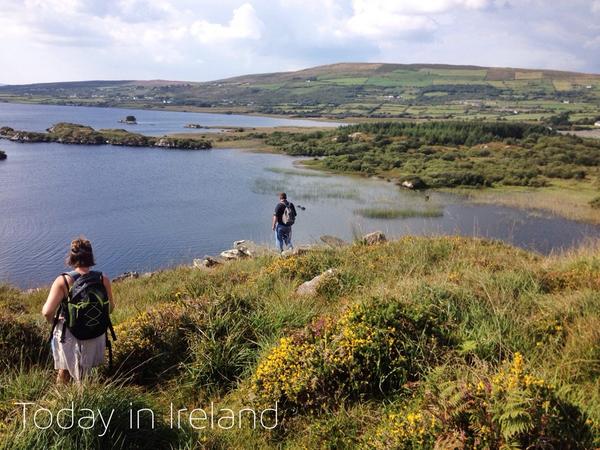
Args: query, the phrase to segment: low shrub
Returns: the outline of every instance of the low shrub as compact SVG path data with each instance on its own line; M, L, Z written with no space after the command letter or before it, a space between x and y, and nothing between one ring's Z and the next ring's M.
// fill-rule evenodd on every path
M30 322L18 317L13 314L0 310L0 348L2 348L2 352L0 352L0 365L1 369L25 366L30 366L36 364L44 364L49 360L50 348L48 341L49 335L49 331L34 322Z
M114 353L114 366L118 374L129 378L136 383L145 384L154 384L177 372L181 364L188 356L188 334L196 329L198 321L195 305L189 302L164 303L119 324L114 328L118 339L113 343Z
M431 312L431 305L426 304L418 308L396 299L373 298L352 305L337 319L327 316L322 317L294 336L282 338L276 347L263 358L256 369L253 379L254 389L259 399L272 405L276 400L282 409L291 412L338 405L346 400L354 400L388 395L409 380L417 378L427 370L445 344L445 335Z
M544 380L535 376L526 369L523 357L518 351L511 362L507 363L494 374L468 377L434 386L425 398L429 398L422 407L434 416L440 427L436 439L437 445L446 448L474 448L478 449L517 448L542 449L548 448L577 449L591 448L593 440L591 422L578 407L560 398L553 387Z

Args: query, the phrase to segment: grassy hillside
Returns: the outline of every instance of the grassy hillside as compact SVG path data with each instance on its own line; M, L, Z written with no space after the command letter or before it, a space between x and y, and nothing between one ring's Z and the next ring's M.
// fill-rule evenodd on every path
M117 446L129 448L391 448L422 449L435 448L591 448L600 445L600 259L597 245L562 256L542 257L496 242L459 238L410 238L369 246L359 243L341 248L321 248L293 257L266 256L234 262L206 270L183 267L140 279L114 284L117 303L115 357L122 378L100 376L81 392L74 388L54 389L44 339L46 331L39 324L39 312L46 290L28 294L6 287L1 287L0 339L2 343L0 397L0 448L107 448ZM30 400L55 412L67 405L116 411L112 429L101 437L99 424L87 431L24 427L12 402ZM271 407L277 402L277 426L271 431L252 428L250 418L233 428L193 430L185 418L180 430L169 428L169 403L178 408L209 408L212 400L217 414L225 408ZM129 401L136 410L145 406L158 412L153 430L146 419L140 430L127 428ZM331 268L336 270L319 284L315 294L302 296L294 292L300 284Z
M343 63L316 67L298 71L267 74L249 75L209 82L139 81L100 81L42 84L0 87L0 100L103 106L158 107L172 109L210 109L214 111L249 112L340 118L358 117L385 118L393 117L420 118L505 118L509 120L536 120L567 111L575 121L589 121L598 115L600 100L600 75L543 70L426 64L408 64Z

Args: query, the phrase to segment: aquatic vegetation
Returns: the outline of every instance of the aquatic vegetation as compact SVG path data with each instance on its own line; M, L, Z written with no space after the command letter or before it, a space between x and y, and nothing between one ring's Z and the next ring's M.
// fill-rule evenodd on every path
M430 218L443 216L443 209L441 208L432 207L423 209L411 208L391 208L383 207L385 208L372 207L370 208L355 209L354 213L363 217L378 219L396 219L401 218L424 217L430 217Z
M259 178L253 181L252 191L259 194L275 194L279 192L286 192L290 198L298 200L317 200L325 198L340 199L360 199L359 190L355 188L333 183L325 183L327 182L304 184L292 183L288 180L282 179L273 179Z
M297 176L304 177L310 177L325 178L330 176L330 175L322 172L296 169L292 168L274 167L269 167L264 170L275 173L285 175Z

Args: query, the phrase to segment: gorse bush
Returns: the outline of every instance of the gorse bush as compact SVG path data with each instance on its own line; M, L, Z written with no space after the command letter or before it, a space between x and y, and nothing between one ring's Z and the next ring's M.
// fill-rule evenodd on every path
M544 380L531 374L526 368L521 353L516 353L512 361L508 362L495 373L489 374L484 369L469 373L457 380L440 382L439 374L427 383L421 404L413 404L389 411L372 434L365 436L364 442L371 448L436 449L440 448L479 449L527 448L532 449L584 449L593 448L592 422L579 408L557 396L556 390Z
M115 283L117 338L114 343L115 371L105 384L89 380L80 399L73 388L53 389L54 373L28 352L36 346L15 345L14 337L1 342L11 362L0 371L0 443L13 448L230 448L404 448L411 449L592 448L600 446L600 331L600 257L593 243L580 251L547 257L521 250L496 241L450 237L430 238L408 237L376 245L353 244L338 248L315 248L287 259L269 255L226 263L206 271L183 267L163 271L151 277ZM128 424L123 412L128 402L168 412L168 407L206 408L213 401L217 408L272 407L277 401L280 425L272 432L243 425L232 430L168 430L159 424L154 432L116 428L102 441L93 433L51 429L40 434L21 431L13 401L30 401L53 410L73 397L76 405L118 409L114 421ZM14 335L23 342L39 342L47 353L46 330L34 321L47 292L24 293L6 287L0 288L2 339ZM335 269L311 295L296 294L298 286L329 269Z
M429 306L414 308L399 300L391 298L374 298L350 306L337 320L329 316L318 319L309 327L294 336L282 338L277 346L260 361L253 379L255 391L260 399L268 403L279 402L284 409L290 408L300 410L330 406L349 400L382 396L391 390L397 390L407 381L419 377L435 359L436 353L443 352L447 334L438 324Z
M516 352L512 361L490 376L480 376L479 380L459 380L455 382L444 383L433 390L430 403L424 406L439 420L438 441L460 448L525 448L540 449L544 448L583 449L592 447L593 437L591 427L592 421L575 406L558 397L554 388L544 380L533 375L526 369L522 355Z

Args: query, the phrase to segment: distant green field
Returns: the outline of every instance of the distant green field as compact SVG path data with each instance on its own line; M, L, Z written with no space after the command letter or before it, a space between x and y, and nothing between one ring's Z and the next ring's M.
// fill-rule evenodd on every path
M395 118L421 119L446 117L472 119L476 118L539 121L561 113L570 113L575 120L593 119L600 114L600 75L594 75L538 70L437 65L366 64L354 63L323 66L293 72L243 76L216 82L196 83L125 81L102 81L13 86L0 86L0 100L31 103L110 106L117 107L176 109L195 107L205 109L218 108L219 112L274 114L340 119L349 118ZM163 99L168 99L170 103L166 106Z

